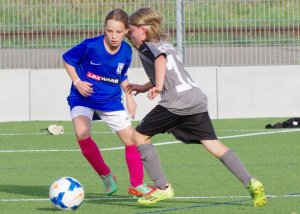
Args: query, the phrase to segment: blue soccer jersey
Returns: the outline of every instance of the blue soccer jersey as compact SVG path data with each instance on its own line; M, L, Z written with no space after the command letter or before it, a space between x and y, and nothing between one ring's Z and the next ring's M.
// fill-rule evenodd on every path
M122 103L122 89L120 85L123 81L127 79L127 71L130 65L132 57L132 51L130 46L124 41L121 44L121 46L118 52L114 54L107 52L104 45L104 35L86 40L69 50L63 54L63 60L70 65L74 66L78 75L81 80L92 83L93 92L91 96L87 97L82 96L72 84L70 94L67 99L71 109L76 106L83 106L102 111L111 111L124 110L124 107Z

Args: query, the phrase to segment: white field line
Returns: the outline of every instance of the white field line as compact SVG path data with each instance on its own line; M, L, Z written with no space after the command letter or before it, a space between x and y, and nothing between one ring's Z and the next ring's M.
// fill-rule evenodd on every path
M244 134L234 135L219 137L219 139L228 139L244 137L256 136L265 135L275 134L282 133L295 132L300 131L300 129L288 129L286 130L279 130L275 131L261 132ZM78 152L81 150L77 149L46 149L42 150L0 150L0 153L13 153L32 152ZM155 143L152 145L158 146L181 143L179 142L181 141L171 141L167 142ZM120 150L124 149L123 145L122 147L105 148L101 149L101 151L105 151Z
M39 132L35 133L0 133L0 136L27 136L42 135L50 135L49 133L43 132ZM110 131L103 131L101 132L91 132L94 134L111 134L115 132ZM64 132L64 135L74 135L74 132Z
M192 199L223 199L242 198L249 198L250 200L250 196L178 196L171 199L181 200ZM0 202L38 202L49 201L49 198L29 198L25 199L19 198L20 199L15 198L17 199L0 199ZM133 198L115 197L104 197L102 198L86 198L83 200L88 201L102 201L121 200L137 200ZM277 195L268 195L265 197L270 198L285 198L300 197L300 192L299 194L295 194Z
M225 139L243 137L254 136L272 134L291 132L296 131L300 131L292 129L290 130L273 131L267 132L263 132L246 134L238 135L227 136L219 137L219 139ZM250 196L184 196L180 197L174 197L174 199L179 199L177 200L186 199L216 199L237 198L250 198ZM43 199L0 199L0 202L32 202L46 201L50 200L47 198L41 198ZM0 152L48 152L75 151L80 151L78 150L0 150ZM110 198L86 198L85 201L107 200L133 200L130 198L114 198L108 197ZM296 197L300 197L300 194L288 194L286 195L267 195L268 198L279 198ZM180 141L172 141L170 142L157 143L153 145L157 146L171 144L180 143ZM102 149L103 150L114 150L125 149L122 147L114 147L116 148L112 148Z
M0 136L26 136L43 135L50 135L49 133L45 132L38 132L34 133L0 133ZM228 130L225 129L221 130L216 130L216 132L263 132L267 130L265 129L240 129ZM115 134L115 132L111 131L93 131L92 134ZM74 132L64 132L64 135L74 135ZM295 129L290 129L286 128L285 131L288 130L297 130Z

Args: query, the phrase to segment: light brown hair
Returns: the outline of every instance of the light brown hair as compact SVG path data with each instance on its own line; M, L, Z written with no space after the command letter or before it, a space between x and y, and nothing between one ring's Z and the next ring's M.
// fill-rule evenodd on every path
M114 9L109 12L106 16L105 21L105 27L106 25L108 20L112 20L110 19L123 23L126 29L127 27L128 29L128 16L126 12L124 10L120 9L116 8L118 9Z
M168 40L169 36L165 33L162 27L163 17L159 12L153 9L149 8L145 7L147 8L140 8L129 17L129 23L130 25L139 26L145 26L147 30L147 36L146 41L151 41Z

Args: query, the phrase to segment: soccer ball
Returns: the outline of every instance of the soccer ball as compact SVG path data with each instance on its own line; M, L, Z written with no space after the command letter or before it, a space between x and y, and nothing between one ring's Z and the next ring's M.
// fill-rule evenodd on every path
M60 177L51 184L49 191L49 197L53 205L57 208L61 210L75 210L82 204L84 197L84 191L83 187L79 181L71 177Z

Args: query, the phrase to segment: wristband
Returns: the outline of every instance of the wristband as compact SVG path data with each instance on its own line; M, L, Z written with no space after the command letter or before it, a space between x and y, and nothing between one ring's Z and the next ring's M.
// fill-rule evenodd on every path
M76 84L80 81L82 80L79 78L77 78L73 83L74 86L76 86Z

